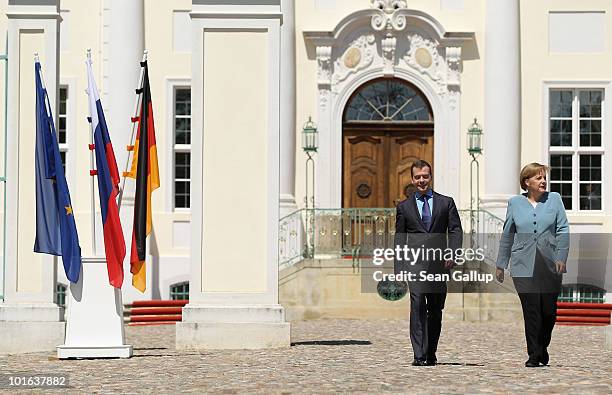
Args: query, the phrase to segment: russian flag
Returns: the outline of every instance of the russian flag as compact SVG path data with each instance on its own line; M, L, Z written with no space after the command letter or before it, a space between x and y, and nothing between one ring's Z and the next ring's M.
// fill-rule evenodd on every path
M126 248L116 200L118 194L120 179L115 157L96 84L93 75L91 59L87 59L86 63L87 67L90 117L94 134L94 146L96 161L99 194L103 227L104 241L109 280L110 284L117 288L121 288L123 281L123 263L126 253Z

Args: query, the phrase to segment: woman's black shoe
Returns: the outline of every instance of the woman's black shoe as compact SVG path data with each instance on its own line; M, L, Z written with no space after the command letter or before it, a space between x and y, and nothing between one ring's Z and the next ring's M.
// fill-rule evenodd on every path
M547 351L548 350L544 350L540 359L540 363L545 366L547 366L549 362L549 355Z
M412 366L427 366L427 362L425 360L415 359L414 359L412 363Z

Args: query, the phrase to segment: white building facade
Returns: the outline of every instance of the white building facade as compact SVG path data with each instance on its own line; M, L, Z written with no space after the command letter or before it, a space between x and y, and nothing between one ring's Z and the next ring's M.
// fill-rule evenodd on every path
M612 147L612 132L608 129L612 78L612 6L606 0L280 0L276 1L150 0L62 0L58 10L57 95L54 108L84 256L103 249L102 237L92 238L85 60L86 49L92 48L95 71L120 169L125 167L141 59L147 49L162 188L153 193L154 228L149 245L147 292L141 295L129 285L129 262L125 263L124 301L178 297L196 277L200 288L243 295L262 292L262 304L275 305L279 295L268 285L278 279L268 266L278 246L275 228L279 218L304 206L306 178L305 157L301 149L302 127L310 115L318 125L319 149L316 157L315 200L317 208L392 207L409 181L409 165L416 157L432 161L436 191L452 196L462 210L470 206L470 158L467 154L466 132L476 117L484 129L480 184L481 208L503 217L507 198L519 192L518 173L525 163L538 162L551 165L550 188L562 194L574 233L604 233L612 231L612 185L606 151ZM130 244L134 186L128 181L121 212L128 248ZM14 3L4 1L0 35L10 32L11 21L26 18L14 15ZM14 236L27 240L35 220L31 211L18 213L28 220ZM262 237L231 244L251 229L266 229ZM36 25L15 41L25 49L36 45L28 40ZM219 264L194 269L194 257ZM49 262L24 248L21 258ZM239 261L241 255L246 262L229 271L223 261ZM56 281L67 284L60 265ZM221 274L234 276L234 280L216 279ZM26 56L21 58L22 68L29 67ZM217 281L233 283L228 289ZM25 0L23 6L35 7Z

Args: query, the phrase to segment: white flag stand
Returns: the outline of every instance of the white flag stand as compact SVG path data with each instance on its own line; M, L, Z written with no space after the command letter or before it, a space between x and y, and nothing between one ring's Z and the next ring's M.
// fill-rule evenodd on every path
M57 347L58 358L62 359L73 358L130 358L134 352L132 346L125 344L122 295L120 290L109 284L106 259L102 257L82 257L82 265L79 281L75 284L71 283L69 288L65 344ZM88 79L90 112L96 111L96 99L91 89L95 89L95 84L91 70L91 50L87 50ZM95 188L93 178L96 173L92 171L92 232L93 254L98 255L96 249L96 225L97 220L95 206ZM90 145L91 157L91 167L93 170L93 145ZM93 133L92 124L90 119L91 144L93 144Z
M77 284L70 284L69 290L65 344L57 347L58 359L79 358L130 358L133 354L133 349L131 345L125 345L124 336L123 309L121 290L115 288L105 281L108 277L105 258L83 258L81 275Z

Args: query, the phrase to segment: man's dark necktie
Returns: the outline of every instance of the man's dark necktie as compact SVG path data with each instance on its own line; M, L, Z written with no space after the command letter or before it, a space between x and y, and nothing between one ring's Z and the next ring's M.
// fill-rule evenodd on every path
M422 215L422 220L426 230L429 232L431 225L432 219L431 212L427 197L426 195L422 195L421 198L423 202Z

